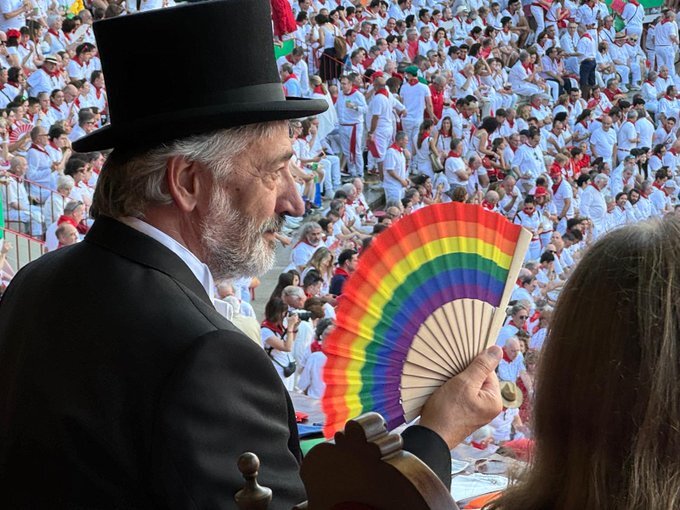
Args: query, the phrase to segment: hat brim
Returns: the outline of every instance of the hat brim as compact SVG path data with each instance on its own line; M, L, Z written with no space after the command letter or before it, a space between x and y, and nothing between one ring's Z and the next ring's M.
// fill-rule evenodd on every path
M516 397L515 401L510 401L503 397L502 392L501 395L501 399L504 407L508 409L518 408L522 406L523 400L523 393L516 384L506 381L501 381L500 388L501 392L505 386L514 386Z
M165 114L142 118L130 123L112 123L97 130L74 142L73 149L78 152L87 152L110 149L121 149L130 150L153 147L164 142L211 131L256 123L301 118L322 113L328 109L328 103L324 99L289 98L284 101L230 104L223 106L210 106L170 112Z

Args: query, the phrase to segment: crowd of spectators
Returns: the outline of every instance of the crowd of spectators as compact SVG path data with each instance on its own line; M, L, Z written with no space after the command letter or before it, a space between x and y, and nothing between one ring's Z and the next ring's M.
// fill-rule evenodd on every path
M325 98L331 107L322 115L291 121L292 171L307 206L306 218L287 217L279 242L292 246L290 261L259 320L247 300L254 281L218 282L216 307L266 350L287 388L318 398L322 395L323 339L330 333L342 288L371 239L404 215L435 203L469 202L504 216L534 234L498 342L505 354L498 370L507 407L473 442L488 447L487 435L498 445L530 434L534 375L559 292L588 245L608 231L652 217L677 213L679 184L680 142L677 138L680 78L675 67L678 42L676 12L666 8L650 25L643 25L644 8L632 0L620 10L624 28L617 32L612 11L602 1L540 0L524 7L519 0L394 1L293 0L291 4L276 2L273 21L295 17L289 30L275 30L277 44L293 39L295 49L277 60L286 96ZM42 241L50 251L75 243L89 230L88 209L106 153L74 154L69 144L107 123L107 95L92 28L93 20L169 5L166 1L143 0L129 4L96 0L73 13L73 4L35 0L0 0L0 181L6 225ZM0 275L4 287L15 273L7 261L10 243L4 243L0 257ZM372 210L364 193L366 186L385 195L383 210Z
M303 223L286 273L281 275L287 286L276 289L270 302L284 301L278 309L279 330L263 322L262 339L287 386L317 396L322 394L307 373L309 356L319 351L326 326L314 337L314 323L333 319L333 306L342 290L332 282L344 281L370 239L403 215L437 202L469 202L504 216L534 234L497 344L505 351L498 370L506 408L490 425L469 441L483 447L511 444L518 456L527 454L527 438L531 438L534 379L558 295L589 245L609 231L650 218L678 214L680 143L677 139L680 77L676 71L678 31L675 9L663 8L651 23L643 23L646 9L634 0L625 3L617 14L603 2L558 0L522 5L519 0L493 1L374 0L363 3L300 0L291 2L297 25L291 35L296 48L278 61L286 94L328 99L330 107L325 114L291 123L295 166L306 186L301 191L316 222ZM385 210L371 211L364 195L365 187L385 194ZM292 232L304 221L288 217L286 225ZM295 364L296 373L285 378L284 367ZM302 288L294 302L286 294ZM304 314L305 299L315 301Z

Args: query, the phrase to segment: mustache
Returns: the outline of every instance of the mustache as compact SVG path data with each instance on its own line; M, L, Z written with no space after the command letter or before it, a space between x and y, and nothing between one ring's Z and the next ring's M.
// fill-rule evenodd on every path
M261 233L272 232L277 233L281 230L284 220L283 216L277 216L269 219L261 226L260 231Z

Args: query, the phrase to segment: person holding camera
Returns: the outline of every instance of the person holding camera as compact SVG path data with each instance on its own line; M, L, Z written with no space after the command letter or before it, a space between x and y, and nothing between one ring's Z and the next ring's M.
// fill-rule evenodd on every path
M291 354L298 329L300 319L297 313L289 314L287 305L280 298L274 297L265 305L265 319L261 325L261 338L265 351L272 361L274 367L281 378L287 390L292 391L294 387L294 377L292 377L296 370L296 364Z

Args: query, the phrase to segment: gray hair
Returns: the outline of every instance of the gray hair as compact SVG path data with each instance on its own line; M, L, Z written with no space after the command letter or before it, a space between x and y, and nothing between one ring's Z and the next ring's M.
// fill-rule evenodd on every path
M304 290L298 286L291 285L285 287L282 291L282 298L289 297L297 297L301 298L305 297Z
M168 142L133 156L115 150L106 161L99 177L90 211L93 218L103 215L116 218L127 216L142 218L147 207L151 205L167 205L172 203L172 198L167 190L165 179L168 158L180 156L189 161L196 162L206 166L216 180L226 180L232 169L232 163L243 154L252 142L258 138L269 138L284 125L286 121L277 121L249 125L192 136Z
M299 239L301 240L305 240L310 232L315 229L321 229L321 226L316 222L308 222L303 225L300 230L299 235Z
M342 185L340 189L345 192L349 196L356 193L356 189L353 183L347 183L343 185Z
M601 183L605 185L609 182L609 178L607 174L601 173L597 175L596 175L594 179L595 184L596 183Z
M56 189L61 190L72 189L75 185L75 181L71 176L67 175L62 175L58 177Z

